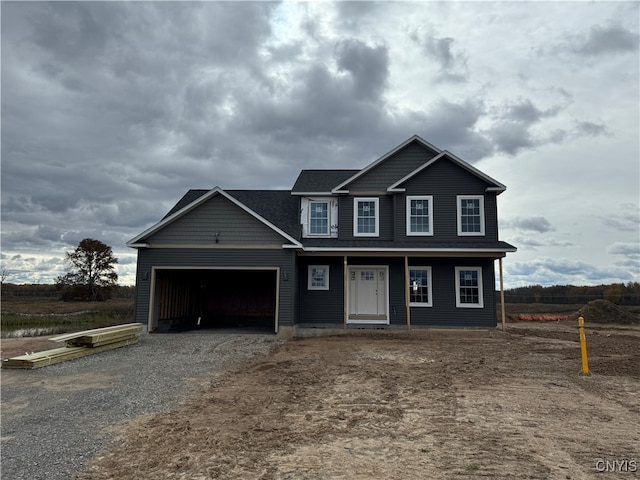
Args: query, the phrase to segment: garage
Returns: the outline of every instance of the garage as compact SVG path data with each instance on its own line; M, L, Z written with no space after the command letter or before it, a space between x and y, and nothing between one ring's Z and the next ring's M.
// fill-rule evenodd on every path
M160 332L194 330L198 329L215 330L228 329L277 333L278 289L279 268L275 267L269 268L177 268L163 267L153 269L151 308L150 315L150 330Z

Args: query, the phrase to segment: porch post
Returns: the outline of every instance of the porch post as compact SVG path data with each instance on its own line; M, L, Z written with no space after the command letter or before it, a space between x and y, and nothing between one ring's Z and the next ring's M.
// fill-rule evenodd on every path
M347 257L346 254L343 258L343 318L344 322L343 327L345 329L347 328L348 306L347 308L348 296L347 292L348 286Z
M411 330L411 326L410 299L410 291L409 280L410 278L409 273L409 269L408 256L405 256L405 296L406 310L407 326L407 330Z
M501 308L502 330L503 332L505 329L505 325L506 319L504 293L503 276L503 272L502 257L500 257L499 260L500 287Z

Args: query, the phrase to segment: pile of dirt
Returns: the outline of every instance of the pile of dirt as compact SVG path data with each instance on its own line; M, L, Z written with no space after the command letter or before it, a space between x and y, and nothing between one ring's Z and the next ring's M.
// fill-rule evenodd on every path
M598 299L587 303L586 305L576 312L568 316L568 320L573 321L577 321L578 317L582 316L586 322L599 323L609 323L636 324L640 323L640 317L626 309L606 300Z

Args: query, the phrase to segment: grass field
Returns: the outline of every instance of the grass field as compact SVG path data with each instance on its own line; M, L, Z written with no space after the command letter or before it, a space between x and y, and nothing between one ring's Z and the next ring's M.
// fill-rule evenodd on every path
M1 336L5 338L15 336L32 336L56 334L133 322L133 299L129 298L110 299L104 302L63 302L55 298L45 297L15 296L7 295L2 297L1 308L2 313L1 324Z

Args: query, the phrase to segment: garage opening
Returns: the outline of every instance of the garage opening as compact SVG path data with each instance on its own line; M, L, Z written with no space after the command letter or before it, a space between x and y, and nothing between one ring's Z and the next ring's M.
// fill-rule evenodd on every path
M155 280L154 323L158 332L200 329L237 329L245 331L277 332L277 317L278 269L156 269Z

